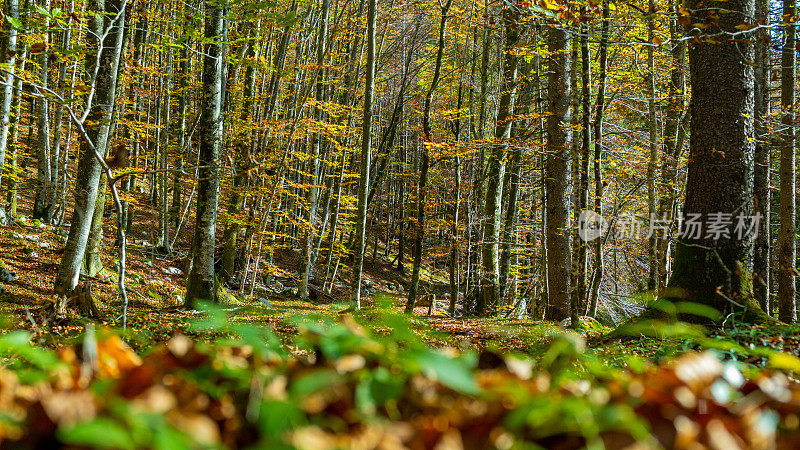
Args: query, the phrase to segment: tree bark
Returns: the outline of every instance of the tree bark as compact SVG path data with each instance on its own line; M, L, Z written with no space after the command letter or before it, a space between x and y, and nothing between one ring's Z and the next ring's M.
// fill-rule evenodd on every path
M316 132L312 134L310 169L311 174L308 187L306 211L305 216L307 228L303 234L302 245L302 262L300 286L298 288L298 293L302 299L308 299L308 284L314 268L313 245L316 232L317 212L319 201L320 168L320 157L323 140L321 133ZM330 7L330 0L323 0L321 13L316 52L316 94L315 98L316 102L321 103L325 101L323 68L327 49L327 44ZM321 123L324 116L324 109L319 106L314 106L314 119Z
M38 128L37 157L38 161L36 186L32 217L48 224L52 222L56 192L52 169L52 159L50 143L49 101L42 91L37 101ZM39 83L44 89L48 88L49 81L48 76L49 56L46 50L49 42L49 29L42 32L43 49L39 57L41 71ZM48 11L50 7L50 0L45 0L41 6ZM49 19L45 26L49 28Z
M781 123L783 127L780 157L780 227L778 239L778 297L779 319L789 324L796 320L795 302L796 290L795 282L796 246L796 165L795 94L796 70L796 29L794 23L790 21L784 29L784 43L782 51L781 71L781 105L783 114ZM783 16L792 18L796 13L796 0L783 0Z
M546 317L551 320L562 320L570 316L570 274L571 264L569 218L569 187L571 178L569 148L569 143L572 135L570 125L571 116L569 76L570 72L569 33L561 26L555 25L549 30L548 45L548 110L551 114L547 118L547 135L545 172L546 202L547 275L548 291L548 305Z
M603 0L602 9L602 15L601 36L599 46L599 66L598 87L596 101L596 109L593 127L595 200L594 198L594 212L602 216L602 201L604 188L602 166L603 142L603 124L605 108L605 94L607 79L608 59L607 55L609 35L609 0ZM596 318L599 292L604 273L603 248L604 238L598 238L595 242L595 250L594 271L589 295L587 315Z
M432 141L433 137L430 122L430 111L434 93L438 85L440 77L445 43L445 32L448 19L448 13L454 0L447 0L441 8L441 15L439 27L437 51L433 77L425 98L422 121L422 135L420 153L421 157L417 213L417 222L415 227L414 258L411 283L405 313L409 314L413 312L419 285L425 229L425 216L428 175L430 166L428 142Z
M62 294L71 293L77 286L81 267L88 240L97 198L102 167L94 152L104 154L108 145L116 93L116 86L125 25L125 13L123 0L108 0L105 5L105 12L109 13L105 19L106 36L104 42L97 42L100 53L99 64L96 69L96 85L92 108L85 123L89 124L86 133L91 143L81 140L82 154L78 164L74 208L71 218L70 230L55 281L55 291ZM95 64L89 63L93 70ZM96 36L103 35L99 31ZM94 59L90 57L86 61Z
M219 196L220 153L222 140L222 111L224 79L224 64L225 42L221 41L225 26L224 16L225 6L217 2L208 0L206 4L205 37L214 41L205 46L203 61L203 99L200 125L199 171L196 221L191 251L192 259L192 268L188 276L186 295L186 307L193 307L199 301L218 302L216 279L214 272L214 259L216 226Z
M713 10L697 9L700 0L690 0L687 6L695 12L694 23L713 23L702 32L716 36L720 43L712 43L701 38L691 44L689 55L692 94L690 152L684 211L684 229L676 249L673 274L664 296L673 301L686 301L710 306L725 315L738 312L746 322L764 322L770 320L753 298L749 261L753 254L753 235L747 233L737 236L736 228L737 217L752 217L754 130L753 114L754 110L753 67L746 62L753 60L753 46L734 42L719 32L733 33L738 25L754 16L754 0L731 0L725 4L728 13L712 20L707 17ZM699 234L688 227L686 222L694 215L702 224ZM697 321L706 321L710 318L694 316L686 318ZM719 226L723 233L715 233L713 225ZM694 27L692 34L701 32Z
M234 181L227 213L227 221L223 235L223 253L221 263L221 281L230 282L235 272L235 263L240 225L238 216L243 208L244 196L238 191L246 185L249 178L249 173L253 148L252 136L249 130L251 126L248 121L252 113L253 101L255 93L255 41L248 44L248 48L246 52L247 64L245 71L244 88L242 111L240 118L240 126L246 130L237 141L241 143L237 147L237 152L235 156Z
M680 1L673 0L670 8L675 17L670 20L671 65L670 70L669 95L667 100L663 142L663 150L660 185L661 191L658 213L659 218L666 216L671 219L676 217L677 213L676 202L679 192L677 171L679 158L683 150L683 133L682 118L685 108L685 44L681 39L683 34L677 21ZM666 282L668 277L668 264L672 238L660 239L657 251L658 261L658 281L657 286L660 290Z
M14 26L9 26L5 43L5 51L2 58L4 63L8 65L8 69L9 73L5 76L3 85L0 89L0 187L2 189L2 179L7 150L11 115L11 110L15 81L14 74L16 62L17 39L18 31ZM7 17L19 20L19 4L18 0L8 0L5 2L4 13ZM0 211L4 206L0 205Z
M762 217L757 232L753 265L754 282L753 287L754 297L764 311L770 314L770 276L771 232L770 222L771 214L771 192L770 185L771 151L770 134L767 128L771 107L770 103L770 32L762 31L755 38L755 113L756 135L754 179L754 213ZM770 20L768 0L756 0L756 18L768 25Z
M500 278L499 245L502 217L503 180L505 176L506 166L506 150L511 133L516 89L518 56L516 55L515 48L520 39L521 29L518 19L518 12L511 1L505 0L503 11L503 19L505 31L505 41L503 55L503 82L495 132L496 143L492 148L488 164L486 183L484 218L484 245L482 246L484 271L482 287L476 312L480 315L485 313L494 314L502 301L500 295Z
M352 284L354 305L356 309L361 309L361 284L365 245L365 240L367 216L367 205L370 175L371 150L372 140L371 133L373 114L373 105L376 65L375 61L376 53L376 40L375 35L377 8L377 0L369 0L367 15L367 57L365 90L362 125L362 146L361 151L360 174L358 188L358 207L356 221L356 232L354 253L355 257Z
M657 219L657 211L656 169L658 156L656 104L655 99L656 94L655 75L655 54L654 50L655 26L654 20L656 13L655 0L648 0L648 20L647 71L646 78L648 98L649 153L647 172L647 199L649 223ZM658 285L658 255L659 239L655 232L648 238L648 289L656 289Z

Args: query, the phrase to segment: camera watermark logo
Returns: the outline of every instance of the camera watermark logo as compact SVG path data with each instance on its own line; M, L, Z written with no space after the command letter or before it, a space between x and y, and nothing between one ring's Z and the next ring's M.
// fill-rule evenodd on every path
M578 234L581 239L586 242L590 242L603 236L608 229L609 225L607 221L599 214L590 210L583 210L580 215L578 221L579 227Z
M580 215L578 221L578 232L580 239L586 242L590 242L609 233L614 239L648 239L654 236L664 238L670 235L680 238L697 240L702 239L712 240L727 239L753 239L757 237L762 218L760 212L753 215L725 213L719 212L702 215L698 213L689 213L678 219L670 218L666 214L660 217L652 213L649 218L638 217L630 213L626 213L614 218L611 223L596 212L588 210L583 210Z

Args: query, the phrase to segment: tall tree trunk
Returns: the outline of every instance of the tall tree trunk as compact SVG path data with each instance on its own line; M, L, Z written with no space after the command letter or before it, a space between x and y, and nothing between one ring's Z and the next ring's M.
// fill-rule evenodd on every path
M715 43L700 39L689 48L691 83L691 135L684 212L684 229L676 249L673 274L665 294L670 300L688 301L708 305L721 312L723 317L732 312L741 313L745 321L762 322L770 320L753 299L751 277L748 265L753 253L753 236L742 233L737 237L736 225L740 217L746 220L752 216L754 131L753 114L754 110L753 67L746 62L753 60L753 47L728 40ZM708 19L713 9L697 9L701 0L690 0L687 7L695 12L694 22L713 24L702 31L715 35L736 32L736 26L754 16L754 0L731 0L724 5L729 12L721 16L718 22ZM686 222L692 219L702 224L698 232ZM714 233L715 228L721 228L725 233ZM693 320L709 320L694 316Z
M547 266L548 304L546 317L551 320L561 320L570 316L570 271L571 265L569 215L569 187L571 178L569 148L571 133L570 123L571 117L569 76L570 72L570 45L568 33L562 26L555 25L549 30L548 45L548 110L551 114L547 118L547 153L545 166L546 210Z
M38 161L36 186L32 217L46 223L51 223L54 210L56 189L54 183L52 168L52 159L50 141L49 99L41 92L37 102L38 128L37 157ZM39 61L41 73L39 83L44 89L48 88L49 79L48 75L49 63L49 56L46 50L48 45L50 29L46 29L42 34L42 50L39 57ZM41 6L46 10L50 10L50 0L44 0ZM49 28L49 20L45 20L45 27Z
M756 140L754 163L754 214L762 216L757 232L753 266L753 287L754 297L764 311L770 314L769 302L770 280L771 229L770 225L771 211L771 192L770 187L771 149L770 134L767 128L771 107L770 94L770 32L762 30L755 38L755 106ZM756 18L768 25L770 18L768 0L756 0Z
M200 123L199 174L197 189L197 200L196 221L191 251L192 267L188 276L186 294L186 305L191 308L199 301L218 302L217 289L214 271L214 261L216 226L219 196L220 155L222 140L222 107L223 99L225 42L221 40L224 34L225 23L224 19L225 5L214 1L206 1L205 38L212 41L204 48L203 67L203 99Z
M581 95L582 105L581 126L580 165L579 207L578 215L588 208L589 180L589 168L591 139L590 135L591 119L591 54L589 46L589 24L582 24L580 40L581 54L581 82L582 90ZM575 288L575 295L572 296L571 317L571 326L577 329L579 312L583 310L587 299L588 243L578 239L574 244L579 246L579 253L577 284ZM581 13L585 14L585 6L581 6Z
M494 138L499 142L493 146L488 165L486 184L484 232L483 259L484 280L479 299L478 314L494 313L500 305L500 280L499 245L502 216L503 181L506 168L506 150L511 134L517 78L517 57L515 49L520 37L521 29L515 8L510 1L505 0L503 11L503 17L505 32L505 42L503 54L503 84Z
M19 135L20 131L22 112L22 92L23 82L22 78L15 78L13 86L13 114L11 118L10 131L10 137L11 153L9 157L9 165L16 176L19 171L18 162L20 143ZM17 177L10 177L8 184L8 192L6 198L8 205L8 214L11 216L17 216L18 196L18 184ZM27 51L28 47L24 41L20 41L18 47L17 53L19 54L19 70L21 74L25 71L27 60ZM27 19L23 17L20 19L25 26ZM26 0L24 5L27 9L28 1Z
M102 167L97 155L105 154L109 141L116 93L116 86L124 33L125 17L122 0L108 0L105 5L105 40L97 43L100 54L99 65L90 64L92 74L96 68L96 85L91 110L86 121L86 137L81 141L82 153L78 165L74 207L69 234L55 280L55 291L66 295L77 287L81 266L86 248L97 198ZM57 310L63 310L63 305L57 305ZM103 36L101 31L93 36Z
M312 136L311 141L310 170L311 174L309 182L305 217L307 227L303 234L302 245L302 266L300 284L298 292L302 299L308 299L308 284L314 269L313 246L317 223L317 212L319 201L320 168L320 157L323 140L321 133L315 132ZM316 54L316 102L321 103L325 101L324 67L324 63L327 52L327 44L330 9L330 0L323 0L318 35ZM325 112L320 106L314 106L314 120L322 122Z
M660 186L661 190L658 214L659 220L665 217L673 219L677 216L676 200L679 192L677 172L679 158L682 152L683 142L683 133L682 118L685 108L685 42L681 40L682 34L678 21L680 0L672 0L670 8L674 17L670 19L670 34L671 58L669 90L669 95L667 100L663 142L663 150ZM667 280L669 256L671 245L671 238L659 239L657 253L658 259L657 288L662 289Z
M156 177L158 184L158 234L156 247L166 251L169 247L170 236L169 229L169 199L168 190L170 181L169 166L169 161L171 106L171 97L173 53L172 48L168 48L165 52L164 59L164 67L161 78L162 86L161 104L159 141L160 152L157 166L160 172ZM168 34L167 38L172 39Z
M647 62L647 71L646 78L648 98L649 153L647 172L647 185L648 213L649 221L657 220L656 168L658 156L656 111L655 62L654 42L655 34L655 21L656 10L654 0L648 0L648 27ZM648 289L656 289L658 284L658 248L659 240L655 232L648 238Z
M439 27L437 50L433 77L425 98L422 121L422 135L420 152L421 156L418 200L417 211L417 221L415 229L414 256L411 285L405 310L407 314L413 313L419 282L422 259L422 249L424 241L425 227L425 209L427 184L430 165L428 144L433 138L430 122L430 116L432 100L440 78L445 42L445 32L448 19L448 13L454 0L447 0L441 8L441 15Z
M228 217L223 236L223 243L224 247L221 264L221 281L230 282L235 271L235 263L240 225L238 216L243 208L244 196L238 191L245 186L248 180L253 146L251 127L249 120L252 114L253 100L255 93L255 59L256 55L255 50L256 40L248 44L246 55L247 60L245 72L243 102L239 126L244 128L243 136L236 140L240 143L235 156L234 181L227 213Z
M603 140L603 124L605 108L605 95L607 78L608 60L607 54L609 35L609 0L603 0L602 9L602 15L601 36L599 46L599 66L598 87L596 101L595 117L593 125L594 165L594 180L595 188L594 210L598 215L602 215L602 203L604 186L602 168ZM603 251L603 245L605 237L595 240L595 251L594 270L590 290L587 313L591 317L596 317L597 311L599 291L604 274Z
M2 57L3 62L8 65L8 73L5 77L3 85L0 89L0 191L2 187L2 179L8 144L8 140L11 116L11 110L15 81L14 74L16 62L17 38L18 32L14 26L9 26L5 43L5 51ZM3 13L9 18L19 20L19 4L18 0L6 0ZM3 216L3 206L0 204L0 216Z
M796 319L795 302L796 290L794 274L796 263L796 187L795 116L796 48L796 30L794 22L789 21L784 30L784 43L782 51L781 98L783 132L780 158L780 227L778 239L778 296L779 320L792 324ZM796 0L783 0L783 17L794 17L796 10Z
M371 152L371 133L373 114L373 105L376 65L375 61L376 53L376 40L375 35L377 8L377 0L369 0L367 16L367 57L365 90L362 125L362 146L361 151L360 174L358 188L358 205L356 221L356 235L355 239L353 276L352 285L355 309L361 309L361 282L364 256L367 215L367 198L369 187Z

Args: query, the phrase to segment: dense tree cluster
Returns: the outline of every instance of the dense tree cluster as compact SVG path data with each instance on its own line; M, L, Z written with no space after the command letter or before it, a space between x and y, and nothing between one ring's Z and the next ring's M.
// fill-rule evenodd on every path
M71 224L55 283L62 311L82 272L93 276L103 269L99 256L103 230L113 230L119 250L118 285L124 299L125 244L136 214L147 214L153 252L188 252L185 302L216 301L223 284L245 295L280 272L274 258L278 248L298 250L298 293L303 300L346 284L356 307L361 307L363 266L381 256L411 274L407 308L409 313L441 267L449 269L450 313L562 319L600 315L612 321L641 308L628 297L643 290L676 303L697 302L754 320L795 321L795 129L796 49L794 0L785 0L780 13L764 0L614 2L610 1L325 0L315 1L190 0L183 2L128 0L6 0L4 5L0 143L1 187L9 216L17 216L28 198L33 219ZM697 234L684 232L695 215L703 219ZM582 234L587 226L601 226L592 240ZM744 236L739 218L752 220ZM106 209L115 217L103 223Z

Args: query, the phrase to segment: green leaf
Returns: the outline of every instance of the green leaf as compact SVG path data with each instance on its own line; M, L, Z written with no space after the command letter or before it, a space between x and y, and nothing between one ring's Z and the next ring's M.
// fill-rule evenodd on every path
M454 390L469 394L477 394L479 390L471 371L464 361L456 358L451 358L442 354L429 351L418 353L415 359L421 369L429 376Z
M59 439L66 443L76 445L83 445L92 447L134 449L134 441L128 432L115 421L105 418L96 418L94 420L77 424L71 428L58 432Z
M20 30L24 30L25 28L23 23L19 20L15 18L11 17L7 17L7 18L9 22L15 29Z
M320 369L306 374L293 383L291 387L291 391L292 397L299 400L322 389L337 383L341 381L341 376L334 371L329 369Z

